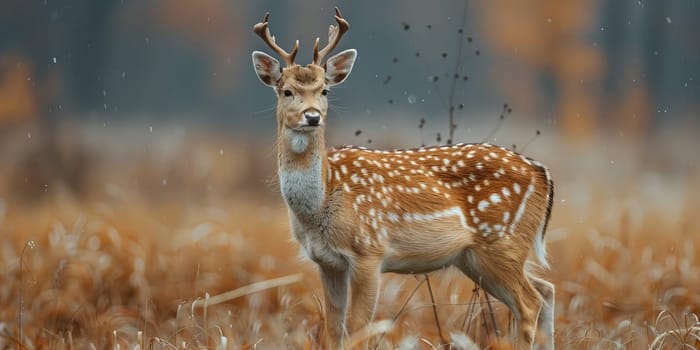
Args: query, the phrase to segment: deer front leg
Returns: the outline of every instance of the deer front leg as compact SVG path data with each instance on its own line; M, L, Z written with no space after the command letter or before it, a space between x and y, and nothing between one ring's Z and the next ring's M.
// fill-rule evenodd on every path
M355 333L362 330L370 324L373 318L378 295L378 290L381 265L379 260L365 257L361 257L354 261L351 267L350 274L350 279L352 298L351 297L349 324L351 332Z
M324 329L325 335L322 340L323 344L323 349L340 349L342 338L345 332L345 318L348 295L348 278L349 274L347 270L337 269L320 266L320 275L324 291L325 309L325 318Z

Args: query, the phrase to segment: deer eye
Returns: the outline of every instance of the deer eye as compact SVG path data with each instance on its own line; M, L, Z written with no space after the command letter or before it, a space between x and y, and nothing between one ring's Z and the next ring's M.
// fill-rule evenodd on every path
M327 96L329 92L329 90L327 89L323 89L321 93L323 96Z
M284 95L284 96L289 97L293 95L291 91L292 90L287 90L289 89L283 91Z

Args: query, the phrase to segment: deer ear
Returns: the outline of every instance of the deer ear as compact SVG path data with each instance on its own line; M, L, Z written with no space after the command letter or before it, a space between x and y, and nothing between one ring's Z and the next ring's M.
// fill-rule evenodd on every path
M326 82L329 87L337 85L344 81L350 73L354 64L358 52L354 49L348 49L337 54L329 58L324 66L326 70Z
M261 82L266 85L272 87L276 87L281 77L282 70L279 61L264 52L257 51L253 51L252 58L256 73Z

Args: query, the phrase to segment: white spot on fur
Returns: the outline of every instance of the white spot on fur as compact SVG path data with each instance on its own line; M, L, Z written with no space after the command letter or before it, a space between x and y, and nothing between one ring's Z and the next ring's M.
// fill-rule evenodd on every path
M491 227L486 223L483 223L479 225L479 231L481 231L483 236L488 236L492 231Z
M526 205L529 198L534 192L535 188L533 184L534 184L534 179L531 179L530 183L516 212L514 216L513 222L511 224L509 228L509 233L513 234L513 231L515 227L521 219L525 211Z
M503 195L507 198L510 197L511 193L510 191L507 187L503 187L502 190Z
M389 212L387 215L390 221L394 223L395 223L399 222L399 215L395 214L397 213Z
M485 200L481 200L478 205L478 209L483 212L484 211L488 208L489 204L489 202Z
M466 219L462 210L459 206L455 206L448 209L442 211L438 211L433 213L423 214L419 213L413 214L413 220L418 221L434 221L439 220L443 218L455 216L459 218L461 225L466 229L473 231L473 229L467 225Z

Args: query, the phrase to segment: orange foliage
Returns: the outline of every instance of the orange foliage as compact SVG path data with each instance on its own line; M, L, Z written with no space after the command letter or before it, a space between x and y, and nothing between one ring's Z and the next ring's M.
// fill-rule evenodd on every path
M525 111L532 113L537 111L543 97L535 95L536 82L540 75L548 74L552 76L557 91L557 116L563 120L563 131L568 137L583 138L591 136L598 129L600 108L599 96L594 87L587 88L587 83L600 81L603 73L603 58L599 49L592 47L585 37L591 26L596 3L570 0L565 1L549 0L539 2L535 5L528 2L505 0L478 2L484 14L483 24L486 31L487 42L497 51L513 59L516 65L521 66L512 69L533 72L529 74L519 73L519 79L494 79L503 82L503 90L515 99L515 105L525 107Z
M213 73L210 80L213 93L223 93L225 88L229 88L234 80L232 59L237 59L236 48L241 45L241 34L238 27L240 20L239 13L244 13L245 2L232 3L227 1L219 0L212 0L200 1L195 4L186 0L176 0L165 2L155 2L152 11L152 17L159 26L195 48L202 50L209 59ZM251 34L246 30L245 35Z
M18 56L5 54L7 55L0 56L0 126L28 121L37 117L37 111L35 90L32 78L33 68L30 62Z
M9 193L8 177L0 178L0 349L15 348L19 331L18 316L22 316L22 342L28 349L131 348L140 343L141 348L218 348L237 349L268 348L318 349L322 319L322 292L314 265L297 261L298 247L290 238L286 208L280 198L260 180L273 174L274 157L258 142L248 147L229 138L209 134L164 147L174 155L170 160L152 147L141 146L133 137L122 137L134 146L128 158L116 158L108 152L125 149L100 141L101 171L90 173L90 195L77 199L53 186L34 202L25 202ZM611 190L615 179L625 175L594 166L577 167L582 155L572 156L564 144L553 144L563 159L551 160L559 175L558 195L547 237L553 270L545 274L556 284L556 348L603 348L611 344L622 344L631 349L649 348L653 341L667 343L654 349L681 348L679 334L697 348L700 324L692 317L700 312L700 225L694 217L700 198L690 195L700 189L700 177L689 174L685 181L649 181L665 174L651 173L625 181L621 189ZM456 345L474 341L480 348L509 349L512 345L494 335L507 333L509 315L503 305L492 301L493 319L483 297L471 297L475 286L457 270L450 269L430 275L442 336ZM380 342L379 349L426 348L441 342L423 276L398 276L386 274L383 278L375 320L394 320ZM252 294L204 309L191 308L192 302L255 282L302 272L303 282ZM632 144L618 150L631 159L640 145ZM180 177L171 179L166 186L158 186L164 174L178 172ZM270 168L247 169L258 159L266 159ZM604 173L606 186L597 183L592 173ZM566 180L565 172L576 172L579 182ZM151 161L124 163L124 159L135 160L140 156ZM12 166L0 161L0 175ZM607 145L581 153L597 154ZM195 160L212 157L201 165ZM20 297L25 307L19 313Z

